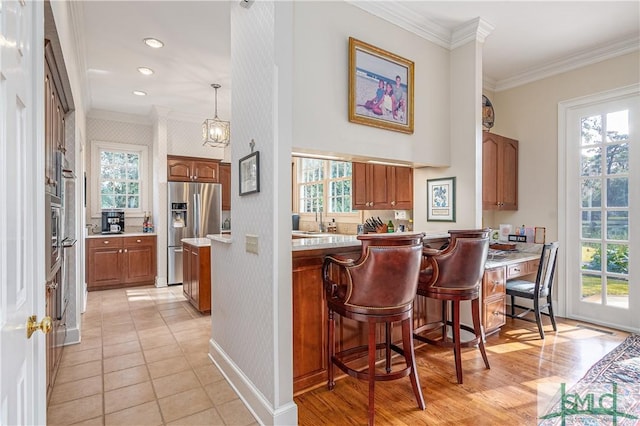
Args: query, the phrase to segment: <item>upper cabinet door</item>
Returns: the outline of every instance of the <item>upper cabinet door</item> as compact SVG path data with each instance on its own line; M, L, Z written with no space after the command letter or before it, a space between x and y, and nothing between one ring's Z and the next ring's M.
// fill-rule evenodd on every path
M219 163L214 161L201 160L203 161L193 161L193 172L194 176L193 180L198 182L202 182L217 183L219 180Z
M191 161L176 159L168 158L168 164L167 177L169 181L191 181L192 179Z
M483 132L483 210L517 210L518 206L517 200L518 192L518 141L487 132Z
M390 204L393 209L406 210L413 209L413 169L408 167L392 167L392 177L390 189L391 195L391 199Z

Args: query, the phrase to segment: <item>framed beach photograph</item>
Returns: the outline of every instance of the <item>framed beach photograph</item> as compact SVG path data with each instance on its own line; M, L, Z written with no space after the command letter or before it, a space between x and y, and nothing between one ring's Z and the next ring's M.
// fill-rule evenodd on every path
M239 195L241 196L253 193L260 192L259 166L259 150L246 156L239 160Z
M455 222L455 205L456 201L455 194L455 189L456 177L447 177L449 178L431 179L427 180L427 221Z
M411 134L414 132L414 62L374 46L350 37L349 42L349 97L348 106L350 122Z

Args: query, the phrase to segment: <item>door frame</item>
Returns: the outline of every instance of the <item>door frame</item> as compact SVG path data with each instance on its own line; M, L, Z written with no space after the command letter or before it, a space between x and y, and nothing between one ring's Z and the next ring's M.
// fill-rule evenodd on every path
M560 243L560 249L558 257L558 269L557 279L561 285L557 286L558 290L558 316L581 320L632 332L640 332L640 321L636 320L628 326L623 326L610 322L585 318L575 313L571 305L572 291L575 287L572 283L574 273L570 267L575 261L575 250L570 249L572 229L568 226L576 220L571 215L573 210L569 208L571 190L568 186L572 181L568 175L567 164L570 148L568 144L568 132L572 130L568 118L574 109L587 107L591 105L619 100L630 97L640 95L640 83L630 85L607 91L559 102L558 107L558 235ZM630 184L629 187L630 207L633 199L640 199L640 189ZM631 284L638 275L630 261L629 267L630 297L632 291ZM638 236L630 235L629 240L630 251L639 245ZM632 160L633 156L630 156L630 167L638 173L640 169L640 164ZM631 304L628 309L634 310ZM631 232L631 221L629 227ZM635 123L636 127L640 123Z

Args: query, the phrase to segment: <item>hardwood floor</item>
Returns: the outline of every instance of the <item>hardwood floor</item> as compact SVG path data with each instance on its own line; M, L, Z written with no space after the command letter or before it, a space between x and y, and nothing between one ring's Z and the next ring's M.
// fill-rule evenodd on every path
M537 425L537 403L539 384L556 383L547 387L546 391L556 392L563 381L569 386L579 380L590 367L627 337L629 333L558 318L558 331L554 333L550 325L545 326L545 340L540 340L535 324L507 318L507 324L499 333L486 338L487 349L491 370L485 369L480 353L476 348L462 349L464 384L457 385L452 349L423 345L416 349L419 378L426 405L425 411L418 410L408 377L391 382L377 382L375 395L376 423L382 425L446 425ZM348 376L338 381L334 390L330 392L323 386L293 398L298 406L300 425L341 424L367 424L368 384ZM546 394L541 387L540 395Z

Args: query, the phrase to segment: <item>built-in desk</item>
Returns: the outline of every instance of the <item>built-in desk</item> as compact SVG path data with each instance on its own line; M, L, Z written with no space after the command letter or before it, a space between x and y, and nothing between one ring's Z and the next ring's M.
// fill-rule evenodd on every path
M506 299L506 280L525 276L534 275L538 269L541 248L540 244L518 244L518 250L512 251L500 251L490 250L485 267L482 286L482 323L486 336L499 331L501 326L505 325Z

